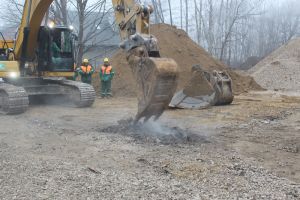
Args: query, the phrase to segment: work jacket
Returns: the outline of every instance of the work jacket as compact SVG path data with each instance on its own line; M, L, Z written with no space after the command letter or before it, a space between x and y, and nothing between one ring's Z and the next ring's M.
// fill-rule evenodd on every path
M92 80L92 75L94 72L94 68L90 65L86 66L81 66L79 70L79 74L81 75L81 81L85 83L91 84Z
M100 70L100 73L99 73L101 81L108 81L112 80L112 79L114 75L114 71L112 67L113 66L102 66Z
M90 74L91 75L94 71L93 67L90 65L86 66L81 66L80 69L80 73L83 74Z

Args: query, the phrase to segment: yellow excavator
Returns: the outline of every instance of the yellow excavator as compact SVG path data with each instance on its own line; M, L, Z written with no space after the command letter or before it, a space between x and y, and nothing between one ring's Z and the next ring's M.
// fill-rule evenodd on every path
M21 23L19 27L17 36L12 47L11 42L7 41L2 37L0 50L2 54L0 62L0 77L2 81L0 84L0 112L7 114L16 114L24 112L27 108L29 104L29 97L45 95L65 95L79 107L87 107L92 105L95 99L95 93L94 88L90 85L69 80L67 79L74 76L74 56L73 52L74 46L74 35L68 27L63 27L41 26L41 23L52 1L53 0L26 0L24 6L23 14ZM55 45L60 50L53 51Z
M44 16L53 0L26 0L25 2L21 24L19 28L18 35L12 48L11 41L6 41L3 36L0 42L0 53L2 52L0 59L0 112L7 114L15 114L24 112L27 108L29 103L28 97L32 96L47 95L67 95L78 107L84 107L91 106L95 99L95 91L90 85L69 80L66 79L74 75L74 57L73 53L74 47L73 42L74 38L71 30L67 27L40 26ZM144 6L137 3L133 0L112 0L115 13L116 21L119 27L122 43L120 47L127 51L127 58L139 87L138 98L139 102L138 107L138 112L136 116L136 121L142 119L147 120L152 117L156 119L160 116L167 107L175 92L177 84L178 74L177 65L174 60L166 58L161 58L158 48L157 39L150 34L150 15L153 11L152 6ZM53 46L57 47L61 50L55 52Z

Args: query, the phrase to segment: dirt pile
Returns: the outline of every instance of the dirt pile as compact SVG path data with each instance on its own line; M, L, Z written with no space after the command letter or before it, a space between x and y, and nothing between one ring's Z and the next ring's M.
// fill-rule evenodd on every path
M256 81L263 87L267 89L277 90L294 91L300 91L300 37L292 40L287 44L283 46L276 50L264 59L251 69L249 71Z
M172 26L164 24L152 25L152 34L156 36L159 42L160 51L162 57L173 58L177 62L180 71L180 75L178 89L182 89L187 84L191 77L191 70L193 65L199 65L210 71L217 70L226 70L230 74L233 81L233 89L235 94L239 94L251 90L258 90L262 88L249 76L243 76L228 68L222 63L214 58L202 48L192 41L184 31ZM112 57L112 64L116 70L116 76L113 85L114 94L118 96L130 96L135 95L136 87L136 82L132 75L129 67L125 58L125 53L120 50ZM95 85L97 89L100 86Z

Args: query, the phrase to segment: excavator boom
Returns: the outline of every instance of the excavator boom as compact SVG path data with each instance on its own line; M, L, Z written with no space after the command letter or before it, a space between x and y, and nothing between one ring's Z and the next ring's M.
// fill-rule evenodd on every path
M53 1L54 0L26 0L24 5L22 19L21 23L18 29L18 35L16 39L15 47L14 49L15 59L18 60L21 58L22 51L22 47L25 46L24 52L25 50L27 54L26 56L33 59L35 50L37 43L37 39L40 27L41 24L45 14ZM25 42L28 44L24 45L24 43Z

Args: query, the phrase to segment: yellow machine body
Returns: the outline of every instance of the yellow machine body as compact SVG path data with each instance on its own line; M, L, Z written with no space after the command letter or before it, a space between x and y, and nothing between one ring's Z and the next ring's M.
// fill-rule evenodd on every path
M0 78L15 78L20 77L19 64L17 61L0 61Z
M0 40L0 49L2 47L9 48L13 49L14 47L14 45L15 41L13 40Z

